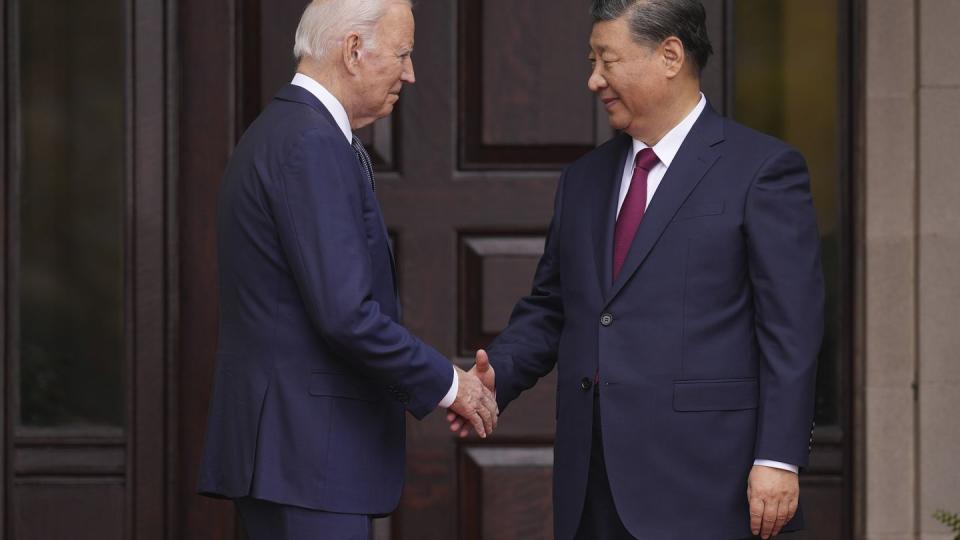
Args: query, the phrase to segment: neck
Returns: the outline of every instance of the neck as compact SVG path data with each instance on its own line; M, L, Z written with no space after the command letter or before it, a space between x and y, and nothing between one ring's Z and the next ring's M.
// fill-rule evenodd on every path
M335 66L322 64L310 58L304 58L299 64L296 71L311 78L319 83L338 100L346 112L352 129L356 129L353 111L354 106L348 97L352 94L347 89Z
M699 103L701 93L698 84L677 93L675 98L659 108L656 119L637 129L628 129L627 132L634 138L651 147L655 146L662 138L681 122Z

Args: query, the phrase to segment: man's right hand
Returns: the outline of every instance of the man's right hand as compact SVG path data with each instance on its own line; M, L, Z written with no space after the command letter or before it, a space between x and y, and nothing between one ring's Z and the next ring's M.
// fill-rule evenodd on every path
M479 349L476 354L476 363L467 374L476 375L486 388L493 393L494 402L496 398L495 393L496 389L495 378L495 372L489 361L488 355L483 349ZM468 433L466 426L468 421L451 409L447 416L447 420L450 424L451 431L459 431L460 437L465 437Z
M799 489L798 475L793 472L769 467L762 465L754 465L749 475L747 494L749 507L751 530L755 536L759 536L765 540L778 535L784 525L792 520L798 508L799 494Z
M499 412L495 399L492 393L475 374L466 372L456 366L455 368L458 379L458 395L448 410L470 423L478 435L483 438L492 433L496 426ZM460 436L466 436L465 427Z

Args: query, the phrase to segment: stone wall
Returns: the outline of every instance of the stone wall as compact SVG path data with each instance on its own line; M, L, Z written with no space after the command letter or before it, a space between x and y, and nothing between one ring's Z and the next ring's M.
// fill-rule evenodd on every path
M862 133L862 175L859 187L860 236L858 319L862 325L855 401L857 414L858 514L861 536L870 539L951 539L946 529L930 517L938 507L960 512L960 262L960 30L960 0L870 0L865 2L865 86Z

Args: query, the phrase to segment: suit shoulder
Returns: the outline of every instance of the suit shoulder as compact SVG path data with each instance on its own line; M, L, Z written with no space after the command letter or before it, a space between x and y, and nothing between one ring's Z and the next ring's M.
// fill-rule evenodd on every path
M349 163L353 158L352 149L339 128L315 109L298 103L273 100L251 124L238 142L228 164L224 179L224 186L236 184L249 186L260 185L269 190L284 178L286 174L310 160L323 162L335 171L335 163Z
M283 143L285 147L308 137L315 141L334 142L345 141L343 134L338 127L316 110L301 103L274 100L263 111L251 125L241 140L246 138L259 139L265 138Z
M788 153L800 153L797 149L786 142L773 136L749 127L728 118L724 117L726 142L741 152L748 152L757 158L762 159Z

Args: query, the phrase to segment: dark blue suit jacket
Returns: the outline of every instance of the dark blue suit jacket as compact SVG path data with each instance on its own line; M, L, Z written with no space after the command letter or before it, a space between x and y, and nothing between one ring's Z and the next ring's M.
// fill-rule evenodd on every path
M815 387L816 360L822 337L824 295L817 230L806 165L801 155L783 143L720 117L708 105L686 138L650 204L617 280L612 279L612 244L619 185L631 138L621 134L568 167L561 176L544 255L536 272L532 293L516 305L509 326L488 349L497 375L497 396L501 409L556 365L558 372L555 460L555 514L557 539L572 539L582 511L591 445L593 392L588 387L599 369L604 454L615 503L626 527L638 538L720 540L750 537L746 482L755 457L806 466ZM801 527L798 517L786 529Z
M308 91L291 84L283 88L241 139L229 163L221 189L218 214L220 317L219 349L199 489L204 494L233 498L245 496L333 512L376 514L390 513L399 501L404 471L405 409L420 418L432 411L448 390L454 373L448 359L418 340L397 322L399 309L391 252L378 204L354 152L328 111Z

